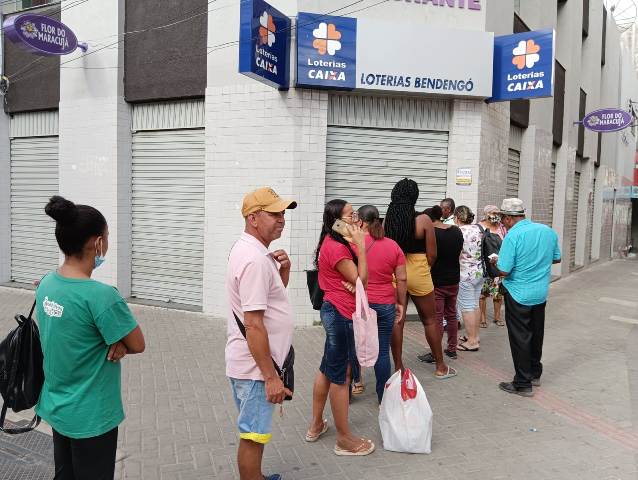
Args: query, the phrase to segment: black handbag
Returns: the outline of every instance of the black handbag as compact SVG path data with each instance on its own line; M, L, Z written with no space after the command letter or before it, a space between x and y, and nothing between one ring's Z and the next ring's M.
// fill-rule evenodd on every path
M312 270L306 270L307 284L308 290L311 303L314 310L321 310L322 305L324 297L324 293L319 286L318 275L318 269Z
M285 388L291 391L289 392L294 392L294 366L295 354L294 347L291 345L290 349L283 364L280 368L275 360L271 358L273 365ZM244 338L246 338L246 331L245 327L236 314L233 312L234 317L237 323L238 327ZM286 401L292 400L292 396L285 396Z
M36 415L26 427L14 428L4 428L6 413L9 407L16 413L31 408L37 404L44 381L43 356L38 327L32 317L36 305L35 301L27 318L22 315L15 316L18 327L11 331L0 344L0 393L4 401L0 415L0 431L10 434L24 433L32 430L40 424L40 417Z

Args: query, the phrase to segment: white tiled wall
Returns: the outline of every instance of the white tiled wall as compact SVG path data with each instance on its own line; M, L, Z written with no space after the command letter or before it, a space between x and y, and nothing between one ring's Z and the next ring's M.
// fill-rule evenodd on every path
M9 116L5 115L0 115L0 283L8 282L10 279L10 152L9 129Z
M204 276L204 311L223 317L226 313L226 298L223 286L229 250L243 229L241 205L244 194L260 186L272 186L281 196L294 198L298 203L298 208L287 213L287 225L282 238L272 244L271 249L284 248L290 253L293 266L289 294L294 304L297 324L311 324L316 316L309 306L304 270L310 267L312 254L319 232L324 199L326 131L327 119L327 92L300 90L280 92L257 83L252 85L239 85L227 87L212 87L207 90L206 107L206 210Z
M484 207L489 204L499 206L505 196L506 188L509 130L509 103L492 103L484 107L482 118L481 143L480 171L477 213L477 219L481 218Z
M485 106L483 102L471 100L453 100L452 118L450 124L448 154L448 176L447 195L455 200L457 206L466 205L476 212L478 202L479 180L479 170L481 149L482 113ZM456 186L456 176L457 168L470 168L472 172L472 184L468 186Z
M130 118L129 107L123 99L123 68L67 69L61 69L59 157L60 167L60 193L74 202L88 204L100 210L108 220L110 235L107 262L95 272L94 278L116 286L124 296L130 293ZM89 38L116 37L122 31L124 18L123 2L102 2L98 0L90 0L85 4L62 12L62 22L73 25L78 38ZM123 56L123 41L111 48L98 51L77 60L75 66L100 67L121 64ZM74 55L81 55L79 49Z

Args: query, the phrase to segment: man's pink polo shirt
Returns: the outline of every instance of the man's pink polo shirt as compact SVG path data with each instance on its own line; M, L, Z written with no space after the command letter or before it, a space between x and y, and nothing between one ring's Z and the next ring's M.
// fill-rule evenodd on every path
M277 263L263 244L253 236L244 232L231 250L226 277L226 287L229 303L227 330L228 338L225 351L226 365L226 376L237 379L264 380L260 371L250 352L246 341L240 331L233 315L233 310L244 323L244 312L264 310L264 324L268 333L271 355L281 368L291 346L294 324L292 310L285 287L280 276Z

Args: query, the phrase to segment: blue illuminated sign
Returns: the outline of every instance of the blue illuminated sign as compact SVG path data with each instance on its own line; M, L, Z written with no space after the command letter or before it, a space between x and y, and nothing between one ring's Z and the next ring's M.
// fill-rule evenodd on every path
M299 12L297 26L297 86L322 87L348 89L354 89L356 85L356 51L357 19L351 18Z
M287 16L262 0L245 0L241 2L240 15L239 66L239 72L273 87L278 88L289 88L289 64L291 21Z
M495 37L494 42L493 83L493 97L488 101L506 101L510 100L549 97L553 96L555 54L554 31L549 29Z

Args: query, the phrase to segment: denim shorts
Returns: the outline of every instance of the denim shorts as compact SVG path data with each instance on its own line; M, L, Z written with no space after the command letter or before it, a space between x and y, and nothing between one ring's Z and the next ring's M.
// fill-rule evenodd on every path
M484 281L483 276L469 281L461 281L459 284L459 289L457 299L458 308L462 313L479 309L479 301Z
M267 401L266 396L265 385L264 381L238 379L230 378L233 395L239 414L237 423L241 439L249 440L261 444L267 444L270 440L272 436L272 417L275 405Z
M346 383L347 366L351 365L351 379L355 379L359 378L359 365L356 355L353 322L342 315L338 311L331 303L327 301L323 303L320 313L321 321L326 333L326 338L323 356L320 367L320 371L328 378L331 383L342 385Z

